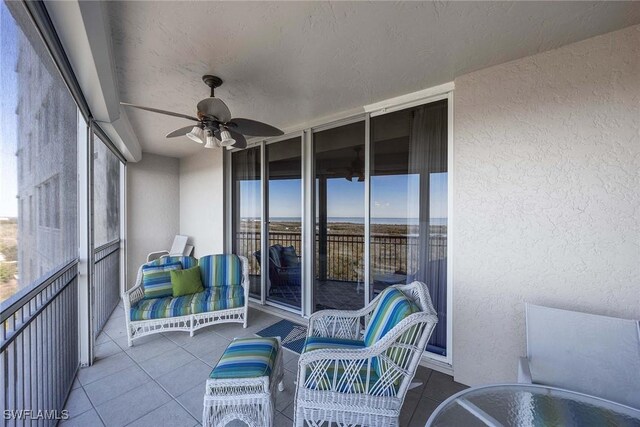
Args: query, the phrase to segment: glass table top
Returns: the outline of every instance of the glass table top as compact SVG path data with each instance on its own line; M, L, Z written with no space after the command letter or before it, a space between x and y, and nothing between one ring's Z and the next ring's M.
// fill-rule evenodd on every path
M438 407L427 422L427 426L516 426L521 427L536 426L578 426L582 427L601 426L640 427L640 410L621 405L595 397L560 389L538 385L518 384L504 384L471 388L454 395Z

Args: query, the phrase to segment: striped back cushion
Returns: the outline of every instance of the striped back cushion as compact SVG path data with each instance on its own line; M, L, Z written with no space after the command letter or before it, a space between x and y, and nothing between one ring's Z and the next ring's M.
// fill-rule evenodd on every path
M183 269L188 269L194 267L198 265L198 261L196 258L188 256L167 256L160 258L153 261L151 265L161 265L172 264L178 262L181 264Z
M202 282L205 288L209 288L219 286L236 286L242 284L242 266L239 257L233 254L219 254L201 257L199 261Z
M179 262L169 263L170 264L159 265L147 264L142 267L142 284L144 291L144 299L159 298L173 295L170 271L173 270L181 270L183 265Z
M210 378L222 379L225 378L250 378L266 376L270 376L273 369L279 347L277 339L273 338L268 338L258 337L256 338L241 338L233 340L229 345L215 367L210 374Z
M402 292L395 288L390 287L384 290L380 299L372 314L370 321L365 331L364 340L366 346L370 346L374 344L382 338L394 327L405 318L412 314L420 311L420 308L411 300L405 296Z

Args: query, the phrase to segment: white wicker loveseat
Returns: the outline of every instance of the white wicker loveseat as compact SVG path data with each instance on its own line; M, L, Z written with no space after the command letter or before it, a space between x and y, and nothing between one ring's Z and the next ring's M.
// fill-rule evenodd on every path
M355 311L325 310L313 314L310 319L307 339L299 361L296 391L294 425L300 427L306 424L316 426L335 423L339 426L398 426L401 408L407 391L427 342L437 322L437 316L426 285L420 282L414 282L408 285L395 285L386 289L365 308Z
M198 259L185 256L166 256L144 264L139 268L135 285L123 295L128 342L131 347L134 339L156 333L168 331L188 331L192 337L194 331L213 324L235 322L247 326L248 299L249 293L248 260L244 257L231 254L223 255L208 255ZM199 265L201 272L201 278L205 291L194 294L176 297L166 296L159 298L145 298L145 290L143 284L143 267L148 266L177 265L185 269Z

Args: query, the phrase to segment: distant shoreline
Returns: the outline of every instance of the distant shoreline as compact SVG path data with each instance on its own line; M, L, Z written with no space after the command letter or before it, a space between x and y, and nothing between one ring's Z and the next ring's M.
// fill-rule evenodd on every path
M418 225L419 221L418 218L371 218L371 223L379 225ZM360 225L364 224L364 218L360 217L327 217L327 223L339 223ZM269 219L272 222L301 222L301 217L273 217ZM447 218L430 218L430 223L433 225L447 225ZM245 222L259 222L261 219L252 217L250 218L247 217L240 219Z

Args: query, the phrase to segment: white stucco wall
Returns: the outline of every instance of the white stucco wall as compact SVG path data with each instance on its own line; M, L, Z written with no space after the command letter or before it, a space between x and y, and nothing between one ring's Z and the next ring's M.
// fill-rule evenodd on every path
M128 233L127 254L127 288L131 287L135 281L138 267L146 261L147 254L152 251L169 249L173 241L174 236L179 233L180 197L179 174L179 159L144 153L142 160L137 163L129 163L127 167L127 229Z
M455 380L468 384L509 381L516 379L516 361L525 352L524 301L627 318L640 318L640 25L456 78L455 105L453 268L454 362Z
M223 219L223 153L221 149L203 149L196 154L180 160L180 234L188 235L194 246L195 257L223 252L223 238L224 234Z

